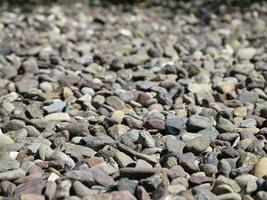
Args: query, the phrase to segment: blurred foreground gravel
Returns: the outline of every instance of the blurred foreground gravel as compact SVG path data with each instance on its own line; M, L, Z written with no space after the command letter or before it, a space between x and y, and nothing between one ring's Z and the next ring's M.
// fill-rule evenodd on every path
M219 5L219 14L209 5L198 5L184 2L167 6L140 3L133 6L114 5L98 6L89 6L82 4L35 5L31 12L22 12L20 8L1 9L0 18L0 199L43 200L65 199L70 200L143 200L155 199L168 200L267 200L267 25L267 3L263 1L247 5L242 11L236 7Z

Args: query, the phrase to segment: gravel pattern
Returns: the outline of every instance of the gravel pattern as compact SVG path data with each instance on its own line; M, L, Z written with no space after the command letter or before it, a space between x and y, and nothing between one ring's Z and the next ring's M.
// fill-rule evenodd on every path
M166 7L155 4L140 3L136 5L126 7L113 4L106 6L85 6L84 4L39 6L35 5L31 13L22 12L21 9L1 10L0 19L0 199L43 200L65 199L70 200L137 200L162 199L171 200L267 200L267 194L267 5L265 1L251 4L241 10L236 7L219 5L219 14L208 5L203 4L180 2L178 7L175 2Z

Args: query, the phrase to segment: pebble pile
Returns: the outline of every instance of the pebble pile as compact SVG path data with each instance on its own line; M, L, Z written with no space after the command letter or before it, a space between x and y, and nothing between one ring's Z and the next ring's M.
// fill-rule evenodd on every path
M81 4L65 5L37 6L29 13L19 9L5 10L1 9L0 19L0 199L43 200L63 199L68 200L195 200L267 200L267 23L267 3L263 1L251 4L243 10L229 9L221 4L219 15L208 7L196 5L189 1L174 7L175 3L168 6L150 5L142 3L126 8L122 5L94 6L85 6Z

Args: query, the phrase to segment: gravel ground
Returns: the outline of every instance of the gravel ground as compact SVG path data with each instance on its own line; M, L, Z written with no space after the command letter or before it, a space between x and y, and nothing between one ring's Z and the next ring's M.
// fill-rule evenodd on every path
M263 1L259 3L248 4L241 9L220 5L216 12L210 4L182 3L163 6L142 3L132 6L125 7L121 5L96 6L86 6L82 4L40 6L35 5L31 12L23 12L17 8L6 10L2 6L0 19L0 199L45 200L61 199L72 200L147 200L151 199L182 200L267 200L267 20L267 3Z

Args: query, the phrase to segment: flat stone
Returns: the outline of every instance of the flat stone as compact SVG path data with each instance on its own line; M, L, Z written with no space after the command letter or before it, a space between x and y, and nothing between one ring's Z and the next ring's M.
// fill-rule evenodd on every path
M42 191L45 186L45 181L44 181L40 179L34 179L36 180L32 180L28 182L21 184L16 188L15 195L13 196L18 197L23 194L34 194L41 195L42 193Z
M256 92L250 91L245 91L241 93L239 97L240 102L244 104L247 103L251 103L253 104L257 102L258 98L258 94Z
M20 199L23 200L45 200L45 196L41 195L33 194L22 194Z
M169 135L165 137L165 144L168 151L171 152L178 154L181 154L183 151L183 149L185 145L185 143L181 141L176 139L174 136Z
M238 193L239 191L240 193L241 189L239 185L238 185L236 181L233 180L222 175L218 176L218 177L215 182L215 185L219 185L224 184L231 186L234 191Z
M34 89L37 88L39 83L36 80L27 78L28 79L23 79L17 82L16 81L16 86L18 90L18 92L22 93L29 92Z
M125 107L125 103L120 99L116 96L109 96L111 97L107 97L106 100L107 104L114 108L116 110L123 110Z
M80 155L88 157L91 157L95 155L96 153L95 151L88 147L86 147L79 145L71 144L67 144L66 146L65 153L68 154L72 155L76 155L80 156Z
M108 127L108 132L111 137L115 139L116 139L129 131L130 129L129 127L121 124L118 124L113 126L109 128Z
M14 170L13 170L5 172L0 172L0 181L11 180L17 179L22 177L26 175L26 173L21 169L16 169Z
M207 136L200 136L191 140L185 145L184 150L185 151L187 152L200 153L208 148L210 144L210 140L209 139Z
M254 175L257 177L261 177L267 174L267 167L266 169L267 163L267 158L265 157L261 158L256 164L254 170Z
M141 179L146 178L153 175L155 171L154 169L144 168L138 168L129 167L125 168L121 168L120 171L120 176L122 177L126 177L130 179Z
M210 127L208 128L207 128L197 132L197 134L202 134L200 135L206 136L211 140L215 140L216 138L219 134L219 133L214 127Z
M194 83L190 83L188 86L188 90L193 93L202 92L200 91L210 92L212 91L211 86L212 85L206 84L200 84Z
M49 114L44 117L45 120L48 121L70 121L71 119L68 113L51 113L53 114Z
M124 153L122 152L117 152L114 158L117 162L120 167L128 167L126 166L131 165L135 164L135 161L130 157Z
M63 161L72 168L76 167L75 166L75 163L69 156L64 153L60 151L56 150L56 152L55 150L51 156L51 159L54 160L59 160Z
M44 106L43 108L45 112L49 114L52 113L58 112L62 112L66 105L66 102L58 101L60 102L56 102L51 104L47 106Z
M247 47L249 48L242 48L237 51L237 57L240 59L249 60L255 55L256 51L256 49L251 47Z
M193 115L190 117L189 118L187 122L187 129L193 131L199 131L206 128L212 127L214 124L214 122L211 118L197 115Z
M257 183L256 182L258 178L250 174L243 174L245 175L240 175L235 178L235 180L239 185L241 188L245 188L246 187L248 183L253 182Z
M3 158L5 159L1 159L0 162L0 172L5 172L11 170L15 170L19 168L20 166L20 162L11 158Z
M88 184L86 185L91 185L95 183L95 180L94 180L92 172L89 170L74 170L67 172L64 174L67 178L80 181L83 183Z

